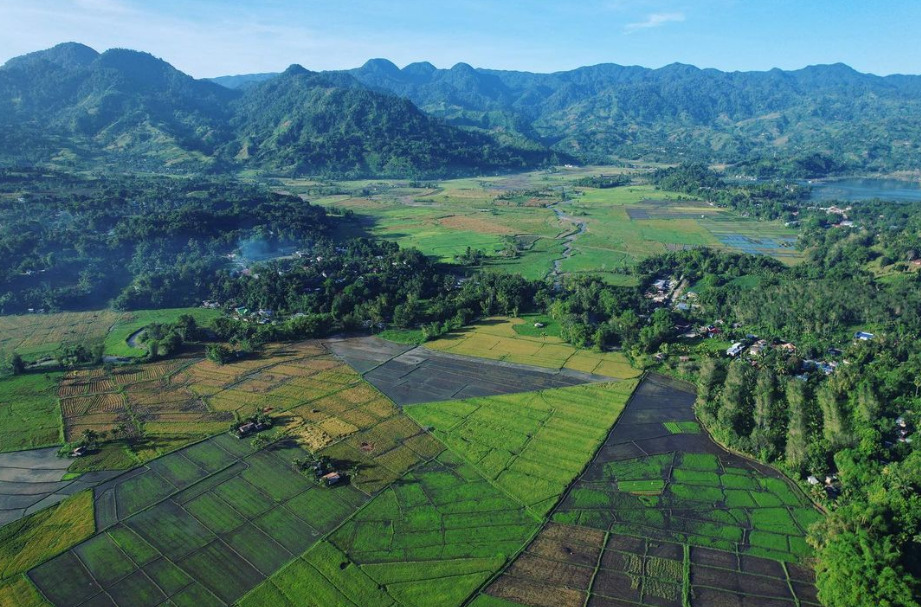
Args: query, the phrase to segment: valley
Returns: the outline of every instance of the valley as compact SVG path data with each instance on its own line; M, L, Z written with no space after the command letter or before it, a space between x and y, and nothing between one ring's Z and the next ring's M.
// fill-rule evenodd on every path
M921 596L921 222L915 113L921 103L921 75L869 75L839 64L761 71L724 71L675 63L652 68L606 63L548 73L372 60L357 68L313 71L295 63L283 71L197 79L148 52L66 43L8 59L0 73L0 607L920 607ZM684 13L658 13L622 26L623 41L685 23ZM113 22L142 8L120 0L99 7Z

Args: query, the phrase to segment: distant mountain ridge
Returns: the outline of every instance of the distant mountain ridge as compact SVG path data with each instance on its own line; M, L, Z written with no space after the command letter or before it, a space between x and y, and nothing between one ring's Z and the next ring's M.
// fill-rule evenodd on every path
M275 173L323 176L441 176L533 168L554 163L641 159L670 162L693 160L731 164L747 174L817 176L847 171L889 171L921 167L921 76L876 76L860 73L842 64L813 66L793 71L725 72L676 63L659 69L605 64L547 74L481 69L462 63L444 70L422 61L400 69L390 61L376 58L353 70L314 73L296 65L282 74L253 74L198 81L147 53L114 48L101 54L81 44L68 43L12 59L0 68L0 164L36 164L184 172L254 169Z
M537 167L559 158L532 142L520 147L504 145L488 134L467 132L420 112L411 102L388 93L368 89L347 73L316 74L296 65L269 80L236 91L205 80L197 80L147 53L115 48L102 53L80 44L68 43L10 60L0 68L0 145L0 162L25 164L46 163L78 167L109 165L130 169L189 171L255 168L278 173L325 176L436 176Z
M908 75L878 76L860 73L843 64L812 66L793 71L725 72L676 63L658 69L604 64L547 74L473 68L464 62L443 70L426 63L413 63L401 69L386 59L375 59L347 72L368 88L406 97L423 110L452 124L508 135L512 133L590 160L604 160L612 156L674 161L689 157L719 162L756 161L767 158L805 158L816 155L832 158L842 167L881 170L917 167L921 159L918 143L921 132L921 76Z

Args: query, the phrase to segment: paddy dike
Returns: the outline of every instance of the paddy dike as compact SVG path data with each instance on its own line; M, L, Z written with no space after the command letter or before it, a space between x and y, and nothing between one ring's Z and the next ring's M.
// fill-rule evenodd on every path
M325 345L362 375L365 379L400 406L423 403L537 391L593 383L619 381L608 377L564 369L555 370L438 352L422 347L405 346L374 337L351 337L326 340Z

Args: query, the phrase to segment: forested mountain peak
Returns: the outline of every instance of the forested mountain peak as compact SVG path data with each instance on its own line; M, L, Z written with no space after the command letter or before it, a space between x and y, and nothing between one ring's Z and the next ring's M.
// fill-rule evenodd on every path
M10 59L0 69L28 69L43 61L63 68L86 67L98 57L100 53L85 45L74 42L65 42L57 45L49 49L38 51Z
M259 82L242 77L236 80L251 82L244 90L232 90L211 81L195 79L149 53L115 48L101 54L83 45L69 43L12 60L0 72L0 122L9 126L0 136L0 163L45 162L52 158L75 165L82 163L123 165L154 170L192 171L237 165L268 169L333 174L406 176L460 171L523 168L549 160L549 153L532 145L525 151L511 149L487 135L465 133L423 114L409 101L387 92L372 92L346 72L316 73L296 64ZM369 69L400 74L400 70L387 60L369 62Z

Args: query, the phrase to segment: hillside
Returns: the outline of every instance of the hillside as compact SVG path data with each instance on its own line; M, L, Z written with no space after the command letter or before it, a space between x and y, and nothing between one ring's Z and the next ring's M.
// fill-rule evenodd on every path
M467 133L423 114L409 102L386 93L368 91L356 80L344 74L317 75L295 66L281 76L241 92L193 78L149 54L117 48L101 53L74 42L9 60L0 70L0 120L3 164L50 163L59 167L82 168L101 165L119 169L187 172L247 168L311 175L389 176L420 176L516 169L547 163L552 155L535 145L516 148L497 142L489 135Z
M842 64L811 66L797 71L724 72L675 63L659 69L604 64L549 74L476 69L462 62L449 69L437 69L426 63L415 63L400 69L388 61L377 59L349 72L366 86L407 97L422 109L454 124L476 126L489 130L513 128L558 150L599 160L610 155L673 161L691 156L714 161L757 160L768 157L795 159L816 153L835 157L838 167L891 170L916 165L921 156L917 142L918 122L904 119L921 109L921 76L877 76L859 73Z

